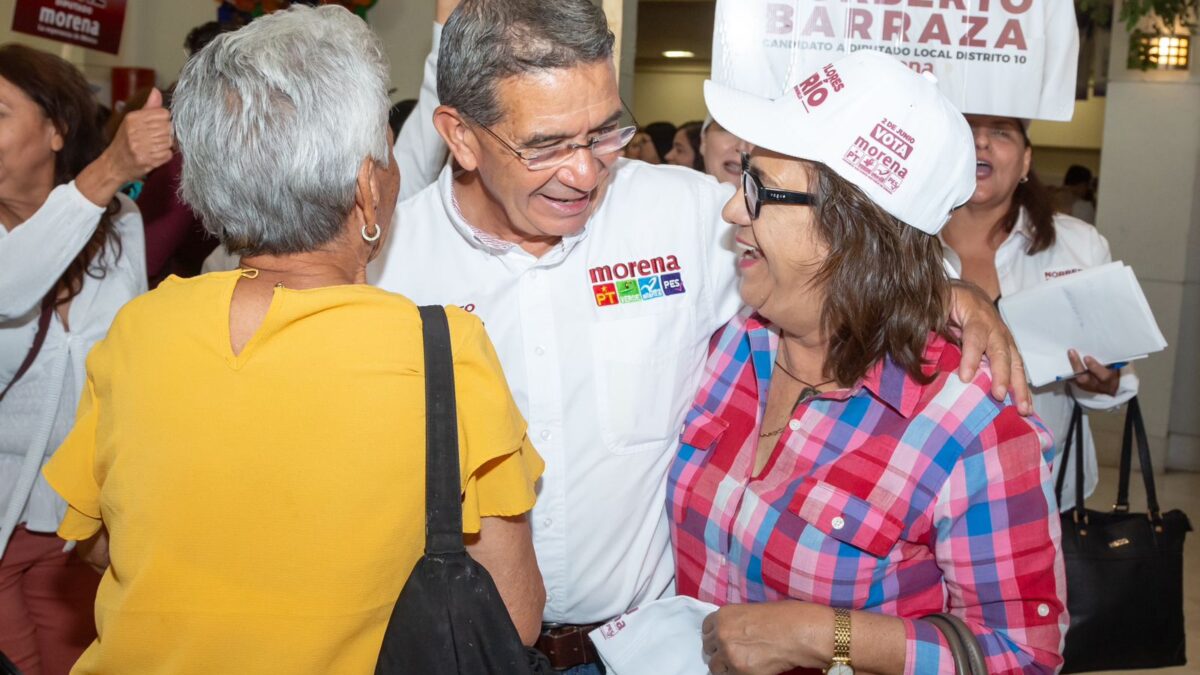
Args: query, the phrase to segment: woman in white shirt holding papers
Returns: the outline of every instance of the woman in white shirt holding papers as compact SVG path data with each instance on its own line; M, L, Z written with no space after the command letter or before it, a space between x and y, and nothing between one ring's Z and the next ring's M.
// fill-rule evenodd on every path
M981 287L995 299L1059 277L1111 262L1108 242L1090 225L1068 215L1054 213L1050 196L1031 168L1032 150L1023 122L1015 118L967 115L975 138L977 187L970 201L957 211L941 233L946 256L959 271L962 278ZM1131 366L1113 369L1071 349L1068 353L1076 378L1035 389L1034 408L1055 436L1056 458L1061 456L1075 401L1086 410L1112 410L1137 394L1138 380ZM1085 416L1084 423L1084 493L1089 496L1097 483L1098 473L1094 442ZM1066 469L1061 508L1074 507L1074 464Z

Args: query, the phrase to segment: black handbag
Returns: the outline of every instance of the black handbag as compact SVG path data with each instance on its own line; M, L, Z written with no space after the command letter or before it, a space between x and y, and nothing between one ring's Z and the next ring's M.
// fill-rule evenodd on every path
M1083 411L1076 403L1062 454L1056 488L1059 503L1069 454L1075 451L1075 507L1061 515L1063 556L1065 561L1070 625L1065 641L1063 673L1167 667L1186 664L1183 604L1183 544L1186 533L1192 529L1186 515L1177 509L1162 514L1157 499L1148 442L1137 397L1129 401L1124 430L1117 499L1110 513L1085 509L1083 493ZM1148 513L1130 513L1128 492L1135 436L1148 505Z
M426 540L424 556L417 562L395 604L384 637L375 671L376 675L526 675L550 670L542 655L524 646L489 572L467 554L463 543L461 498L454 373L449 328L443 306L419 307L423 324L426 401Z

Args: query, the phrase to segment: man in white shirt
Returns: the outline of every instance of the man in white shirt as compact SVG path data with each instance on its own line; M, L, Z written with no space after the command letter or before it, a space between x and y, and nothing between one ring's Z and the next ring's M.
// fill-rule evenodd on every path
M603 12L587 0L465 0L444 27L438 66L439 106L433 120L460 169L445 168L436 183L398 206L388 247L373 271L372 282L422 303L456 304L482 317L546 467L532 519L534 541L547 592L545 620L550 623L539 644L557 667L595 673L586 628L671 591L673 571L664 507L665 479L681 423L696 389L709 337L738 310L734 253L722 243L728 228L719 215L733 189L689 169L618 159L636 129L625 125L612 59L612 39ZM1008 375L1011 341L988 301L969 292L957 292L955 317L968 325L972 365L985 342L1001 376Z

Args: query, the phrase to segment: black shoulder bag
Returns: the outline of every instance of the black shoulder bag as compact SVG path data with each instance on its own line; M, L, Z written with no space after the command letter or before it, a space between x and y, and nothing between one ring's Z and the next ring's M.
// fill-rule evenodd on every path
M454 375L449 328L443 306L419 307L423 324L426 401L426 540L424 556L417 562L397 600L387 627L375 671L376 675L418 674L423 675L525 675L542 672L538 654L524 646L489 573L468 555L463 544L461 494Z
M1070 453L1075 450L1075 507L1061 515L1063 552L1066 572L1070 626L1065 640L1063 673L1168 667L1186 664L1185 647L1182 553L1185 534L1192 529L1186 515L1177 509L1162 514L1157 499L1148 442L1137 397L1129 401L1124 430L1117 499L1110 513L1085 509L1083 493L1083 411L1075 405L1063 450L1055 492L1061 504L1063 480ZM1130 513L1128 492L1135 435L1149 513Z

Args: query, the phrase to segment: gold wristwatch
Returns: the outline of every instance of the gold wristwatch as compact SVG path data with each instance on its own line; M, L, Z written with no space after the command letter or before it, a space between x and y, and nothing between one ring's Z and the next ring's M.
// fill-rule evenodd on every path
M854 670L851 665L850 654L851 624L849 610L841 608L834 608L835 619L834 624L834 649L831 663L824 673L828 675L854 675Z

